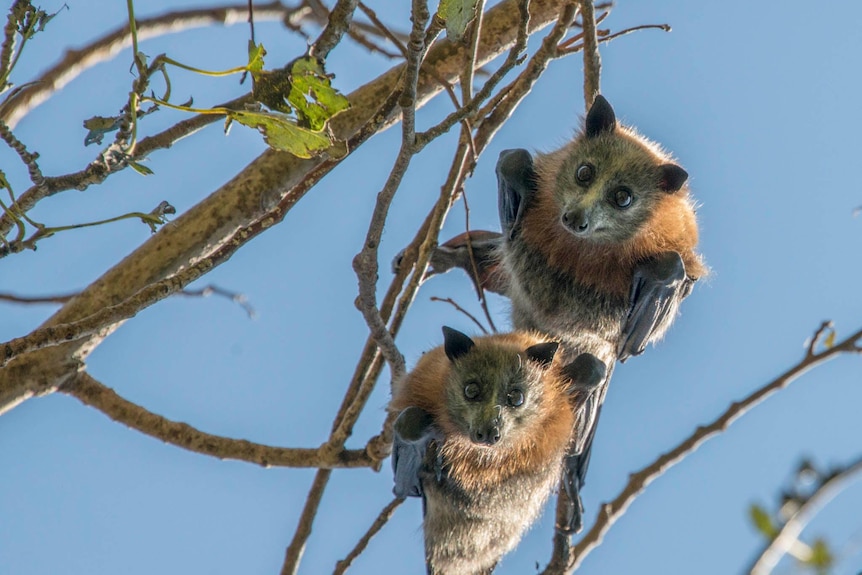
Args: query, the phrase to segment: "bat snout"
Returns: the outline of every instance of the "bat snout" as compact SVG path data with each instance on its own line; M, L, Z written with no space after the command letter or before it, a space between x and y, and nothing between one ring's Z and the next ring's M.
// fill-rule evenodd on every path
M586 235L590 230L590 218L588 213L584 210L579 209L575 209L564 212L561 218L563 225L572 233L578 236Z
M496 423L492 423L484 426L479 426L472 430L471 435L471 440L477 444L492 446L499 442L502 438L502 434L500 425Z

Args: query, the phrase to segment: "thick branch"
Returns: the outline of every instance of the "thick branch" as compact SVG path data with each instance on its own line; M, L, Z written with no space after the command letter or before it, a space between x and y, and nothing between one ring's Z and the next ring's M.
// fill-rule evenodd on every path
M278 223L301 197L337 164L338 160L323 157L307 160L268 150L228 183L167 226L52 317L46 325L58 325L79 320L108 305L122 302L145 286L169 276L204 257L212 257L215 266L227 260L236 250L259 233ZM97 345L107 330L101 335L19 357L0 372L0 412L33 395L52 391L77 369L76 363ZM397 120L392 115L381 118L373 118L379 103L391 93L404 68L398 66L350 95L352 108L334 119L332 128L338 137L348 139L372 118L382 128ZM518 19L513 0L508 0L491 9L485 17L477 65L483 65L514 43ZM423 67L432 67L437 75L454 81L461 74L464 52L447 41L439 41L429 52ZM532 3L531 30L538 30L555 18L558 5L556 0L537 0ZM417 87L417 107L441 90L431 74L422 72ZM58 377L57 366L65 364L65 376Z
M592 0L580 0L580 11L582 16L584 52L584 87L585 109L589 110L594 100L596 95L600 93L600 82L601 60L598 48L594 5Z
M334 453L320 449L286 448L271 446L209 434L198 430L188 424L169 420L123 398L96 380L86 372L82 371L60 388L61 392L74 396L83 403L101 411L115 421L162 441L190 451L223 459L230 459L254 463L262 466L331 468L340 467L371 467L374 463L363 450L344 450Z
M862 477L862 457L842 470L822 483L787 521L780 529L778 534L767 544L765 548L758 556L750 570L750 575L769 575L781 559L797 542L803 530L824 506L853 482Z
M611 527L625 512L634 499L641 494L650 483L694 451L708 439L725 431L735 421L771 395L784 388L808 370L842 353L859 352L859 341L862 337L861 329L838 344L819 353L806 355L800 362L769 383L755 391L745 398L731 404L729 408L716 419L708 424L698 427L694 433L674 448L661 456L654 462L632 475L621 493L612 501L601 506L597 519L594 525L570 551L563 565L553 561L544 572L544 575L565 573L569 574L575 571L590 552L601 544L604 536Z

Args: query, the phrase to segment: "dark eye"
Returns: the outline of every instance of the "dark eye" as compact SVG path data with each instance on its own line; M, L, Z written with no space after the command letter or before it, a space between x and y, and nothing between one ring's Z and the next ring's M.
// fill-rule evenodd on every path
M632 202L632 193L628 189L624 188L620 188L614 192L613 198L616 205L620 208L626 208L630 206Z
M478 384L473 382L467 384L464 388L464 395L467 400L474 400L478 398L480 394L480 388Z
M576 178L580 183L585 184L590 182L593 178L594 173L593 167L589 164L582 164L577 168L576 173Z
M515 389L508 392L507 399L509 405L513 407L517 407L521 406L524 402L524 395L522 391L517 389Z

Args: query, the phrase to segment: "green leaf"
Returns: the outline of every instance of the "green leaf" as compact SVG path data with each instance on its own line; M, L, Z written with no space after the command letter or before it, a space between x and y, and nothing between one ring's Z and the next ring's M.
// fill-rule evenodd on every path
M447 36L454 41L459 41L463 36L469 24L476 16L477 8L479 4L479 0L441 0L438 10L438 16L445 20L446 24Z
M818 573L827 573L829 568L834 564L834 557L830 550L826 541L820 538L815 540L811 547L811 556L805 563L815 568Z
M130 167L140 174L145 176L154 174L153 170L146 166L137 162L130 160L126 161Z
M105 135L110 132L117 130L120 124L120 117L109 117L95 116L84 121L82 126L88 130L84 143L85 145L96 144L101 144Z
M833 329L826 337L824 340L824 345L827 349L831 349L835 345L836 333Z
M327 75L322 65L317 59L310 57L304 57L296 60L289 66L291 86L287 99L295 108L300 124L314 131L321 131L328 120L337 114L349 108L349 103L348 99L331 86L331 76Z
M777 535L778 531L774 525L771 517L763 507L757 504L752 504L749 509L750 518L754 527L766 537L771 540Z
M242 124L259 130L263 135L268 145L274 149L281 151L285 151L301 158L310 158L329 148L333 142L327 132L315 132L301 127L292 119L282 114L269 112L227 110L231 119Z
M264 62L263 57L267 54L262 44L257 45L251 40L249 40L248 47L248 63L247 70L254 75L255 74L262 71L264 66Z
M288 104L286 97L290 92L292 88L290 77L287 71L283 70L269 71L261 70L256 72L252 72L253 84L253 88L252 93L255 100L263 104L272 110L286 114L290 114L294 111Z

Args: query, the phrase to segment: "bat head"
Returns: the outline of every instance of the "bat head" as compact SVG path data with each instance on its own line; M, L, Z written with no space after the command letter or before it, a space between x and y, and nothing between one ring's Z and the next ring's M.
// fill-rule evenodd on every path
M524 432L542 418L546 409L543 379L548 373L558 349L558 342L538 343L520 350L491 341L481 340L477 343L463 333L444 326L444 348L451 365L450 377L446 388L448 417L459 434L476 447L494 449L504 448L518 442Z
M683 190L688 177L686 171L674 163L658 145L617 122L613 108L603 96L598 96L587 115L582 133L561 149L538 159L536 168L541 180L548 181L559 209L559 225L576 238L599 243L618 243L631 239L643 230L664 199Z

